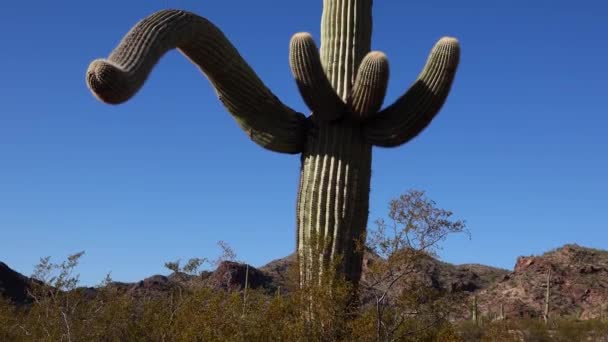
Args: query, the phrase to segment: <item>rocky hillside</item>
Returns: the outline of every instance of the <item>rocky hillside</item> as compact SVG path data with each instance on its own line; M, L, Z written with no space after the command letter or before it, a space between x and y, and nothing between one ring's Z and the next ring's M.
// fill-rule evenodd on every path
M598 317L603 312L604 316L608 314L608 251L597 250L573 245L567 245L539 256L519 257L513 271L504 270L478 264L456 265L445 263L428 256L419 261L411 277L432 288L463 295L472 301L473 296L477 297L478 311L482 316L497 317L503 312L507 317L537 317L542 314L545 298L548 275L550 270L550 316L572 316L583 319ZM261 288L271 293L288 291L290 282L294 275L291 266L295 264L297 257L293 254L285 258L275 260L259 268L233 262L222 262L214 272L204 272L197 277L184 274L156 275L135 283L113 283L112 285L135 296L164 295L172 289L190 284L224 290L237 291L243 289L248 268L248 282L250 288ZM7 265L0 263L0 295L20 304L27 303L28 278L10 269ZM370 264L385 261L371 253L365 253L362 282L366 283ZM374 296L364 293L363 297L371 301ZM462 320L468 316L466 312L461 315ZM96 291L91 288L85 291Z
M479 307L479 311L488 315L499 315L501 304L507 317L537 317L542 316L544 307L547 288L549 282L549 316L569 316L582 319L596 318L608 314L608 251L587 248L576 245L566 245L539 256L522 256L518 258L513 271L487 287L477 292Z

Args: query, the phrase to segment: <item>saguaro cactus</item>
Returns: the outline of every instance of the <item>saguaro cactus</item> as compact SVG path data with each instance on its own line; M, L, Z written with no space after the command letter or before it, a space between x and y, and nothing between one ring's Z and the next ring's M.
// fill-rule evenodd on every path
M545 296L545 300L543 314L543 319L546 325L547 322L548 324L549 316L549 307L550 303L551 287L551 269L549 269L547 275L546 287Z
M284 105L264 84L219 29L207 20L195 14L178 10L163 10L148 17L136 24L107 59L96 60L91 63L86 75L89 88L101 101L114 104L126 101L137 92L158 60L170 49L176 48L200 68L214 86L219 98L243 130L259 145L273 151L301 155L301 164L297 206L297 242L301 284L310 283L321 272L321 268L338 259L339 272L356 284L361 277L362 255L355 246L367 225L371 169L372 146L396 147L417 136L431 121L442 106L449 92L459 60L459 46L456 38L441 38L433 48L422 72L408 91L389 106L381 111L388 80L388 60L382 52L370 51L372 21L371 14L372 0L324 0L321 27L321 47L319 52L311 36L306 33L295 34L291 40L289 62L301 95L312 112L308 117Z

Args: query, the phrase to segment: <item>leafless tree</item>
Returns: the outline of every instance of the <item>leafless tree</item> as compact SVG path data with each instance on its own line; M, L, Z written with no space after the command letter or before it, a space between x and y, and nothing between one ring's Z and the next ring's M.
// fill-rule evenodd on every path
M426 197L424 191L410 190L389 202L388 219L379 219L375 221L375 228L370 230L366 239L365 248L377 256L378 260L370 260L367 265L368 271L362 284L375 298L376 328L378 341L392 341L396 332L408 318L419 314L419 311L411 300L407 308L403 308L397 313L386 315L386 311L397 298L407 291L414 296L421 294L420 283L413 279L422 263L428 262L431 256L435 256L441 242L450 234L466 232L465 221L452 219L453 212L435 207L436 203Z

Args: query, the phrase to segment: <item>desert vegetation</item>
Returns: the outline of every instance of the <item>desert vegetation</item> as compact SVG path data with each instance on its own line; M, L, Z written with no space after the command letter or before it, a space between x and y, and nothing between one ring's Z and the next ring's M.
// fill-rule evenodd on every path
M444 239L451 234L467 233L465 221L454 218L452 212L440 208L421 191L411 190L390 201L387 218L377 220L365 240L360 241L358 247L365 250L363 278L357 288L347 279L334 274L303 287L299 282L299 266L293 262L286 267L285 280L280 286L254 286L257 269L246 267L242 287L213 287L203 280L210 274L204 267L235 263L236 253L226 242L218 242L221 252L218 258L192 258L184 263L178 260L165 263L172 286L130 287L111 279L109 273L96 287L79 287L77 265L84 252L75 253L62 262L54 263L47 257L41 259L30 279L27 289L28 300L17 304L5 299L0 300L0 341L296 341L605 341L608 337L608 315L583 321L573 317L549 316L545 323L541 314L535 318L521 318L492 315L472 301L469 293L450 290L432 285L420 270L429 263ZM324 272L336 272L337 266L326 265Z
M28 288L28 301L18 307L4 300L0 310L1 340L61 341L134 340L169 341L253 341L276 340L294 341L375 340L433 340L441 336L457 336L449 319L450 309L458 303L444 293L428 288L409 276L418 261L449 234L464 231L464 221L450 221L451 212L439 209L419 191L411 191L390 202L390 232L384 220L378 221L369 238L360 241L359 248L374 252L378 259L368 263L370 272L358 288L338 273L339 263L326 265L322 270L332 277L323 277L307 286L300 285L297 263L287 269L287 281L283 288L249 288L248 268L243 288L231 289L216 289L203 285L201 268L205 263L216 264L236 259L236 254L225 242L220 242L221 256L213 261L205 258L192 258L183 264L178 260L165 263L178 285L162 291L132 292L108 276L95 288L77 287L79 280L76 269L83 252L70 255L65 262L53 263L48 257L42 258L36 267ZM373 305L363 302L359 295L364 292L375 297Z

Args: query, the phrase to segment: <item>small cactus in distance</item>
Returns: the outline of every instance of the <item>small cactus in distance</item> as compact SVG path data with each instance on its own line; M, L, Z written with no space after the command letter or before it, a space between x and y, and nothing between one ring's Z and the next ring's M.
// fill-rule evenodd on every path
M478 308L478 300L477 295L474 295L473 298L473 303L471 309L471 320L477 325L479 322L479 316L478 318L479 313Z
M546 287L545 292L545 298L543 314L543 320L545 324L547 324L549 319L550 302L551 290L551 269L549 269L547 273Z
M372 152L372 146L391 147L400 146L418 135L438 113L448 95L459 60L459 45L456 39L448 37L440 39L433 48L424 68L409 90L392 104L382 110L389 74L388 58L380 51L370 51L372 23L372 0L324 0L321 22L321 46L319 51L309 33L295 33L290 43L289 63L301 95L312 113L306 116L283 104L265 85L219 29L206 19L189 12L178 10L164 10L153 14L136 24L107 59L94 60L90 65L86 77L89 88L101 101L112 104L122 103L132 97L141 87L154 66L167 51L177 48L201 70L213 85L220 100L239 125L254 142L271 151L301 155L300 179L296 212L297 226L297 245L301 284L310 284L318 279L321 269L339 260L337 271L355 284L360 280L363 253L355 246L365 232L368 215Z

